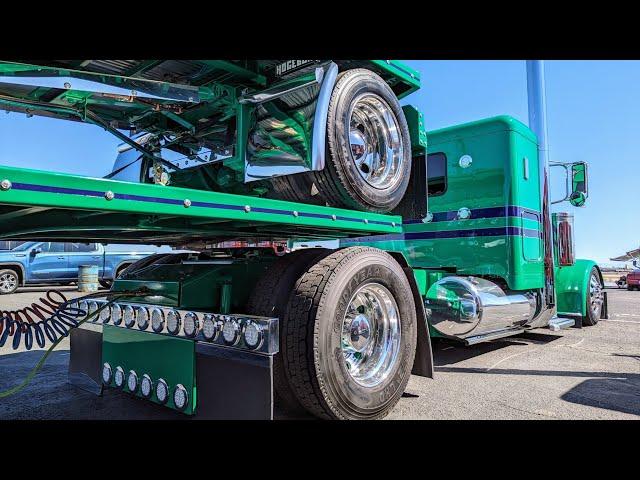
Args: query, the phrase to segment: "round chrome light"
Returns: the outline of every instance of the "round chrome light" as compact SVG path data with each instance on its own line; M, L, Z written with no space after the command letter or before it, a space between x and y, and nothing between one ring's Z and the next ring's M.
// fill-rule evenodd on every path
M152 394L153 390L153 382L151 378L148 374L144 374L140 383L140 388L142 395L146 398L150 398Z
M125 374L123 369L119 366L116 369L114 376L115 385L119 388L122 388L124 384Z
M156 386L156 396L158 401L163 404L167 403L169 389L168 385L164 379L160 378Z
M240 327L237 321L232 317L225 316L224 319L224 323L222 331L223 337L224 342L228 345L233 345L237 344L240 338Z
M124 305L122 309L122 316L124 320L125 325L127 328L131 328L134 326L135 322L135 312L133 306L129 305Z
M248 321L245 326L244 331L244 336L245 342L248 347L252 349L256 349L260 347L263 341L263 331L257 323L253 321Z
M220 329L219 324L217 319L214 315L210 314L205 314L203 319L202 330L204 338L208 341L214 341L218 337Z
M99 316L100 321L104 324L105 323L109 323L111 316L111 306L107 305L100 311Z
M470 155L464 154L466 155L461 156L459 160L459 166L462 168L467 168L471 166L473 161L472 157Z
M159 333L163 331L165 323L165 319L164 312L159 308L153 308L151 311L151 322L152 328L154 332Z
M74 304L78 306L76 307L82 312L78 312L78 319L85 319L88 314L88 306L86 300L82 300Z
M136 393L138 386L138 377L135 371L131 369L128 376L127 385L129 389L132 393Z
M122 308L117 304L112 304L111 309L111 322L115 325L120 325L122 321Z
M187 406L188 402L188 394L186 388L182 384L178 384L175 388L173 398L175 407L180 410L182 410Z
M184 332L187 337L195 337L200 329L200 324L199 319L196 313L192 312L188 312L184 317Z
M146 307L142 306L137 308L136 317L138 326L140 330L146 330L149 325L149 311Z
M97 311L98 307L97 303L94 301L88 301L87 304L88 316L93 314ZM95 315L91 317L90 321L94 322L98 319Z
M109 385L111 381L112 377L112 369L109 363L104 363L102 373L102 378L103 382L105 385Z
M166 317L167 325L167 329L170 334L175 335L179 334L181 326L181 318L179 312L175 310L171 310L167 312Z

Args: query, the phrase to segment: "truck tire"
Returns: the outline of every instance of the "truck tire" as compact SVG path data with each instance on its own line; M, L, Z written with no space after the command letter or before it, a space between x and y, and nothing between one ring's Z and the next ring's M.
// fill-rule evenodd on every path
M9 294L13 293L18 289L19 285L19 277L17 272L12 269L2 269L0 272L0 294Z
M315 248L309 249L297 250L278 258L265 272L256 284L250 295L247 305L247 313L262 316L273 316L279 318L280 352L274 356L274 377L275 401L290 412L303 412L304 410L293 393L285 374L282 353L285 317L283 314L296 280L313 264L322 256L328 254L330 250Z
M410 135L406 119L395 94L383 79L373 72L365 69L354 69L340 73L330 99L327 123L327 147L326 164L324 170L273 178L271 183L276 196L285 200L385 213L390 211L398 205L406 192L409 183L412 161Z
M600 280L600 276L596 267L592 267L590 274L588 286L588 292L586 303L586 308L587 314L582 319L583 325L592 326L597 324L601 316L603 303L604 300L602 292L603 286Z
M287 306L284 343L282 347L285 372L296 397L304 408L317 417L328 419L375 419L385 417L399 400L409 380L415 355L417 336L417 315L411 287L400 265L387 253L371 247L350 247L335 252L321 259L298 279Z

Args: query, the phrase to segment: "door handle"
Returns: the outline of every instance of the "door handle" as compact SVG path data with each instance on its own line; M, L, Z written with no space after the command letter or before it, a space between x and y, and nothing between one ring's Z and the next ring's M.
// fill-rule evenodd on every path
M62 256L58 256L57 259L61 259L62 260L66 258L67 257Z

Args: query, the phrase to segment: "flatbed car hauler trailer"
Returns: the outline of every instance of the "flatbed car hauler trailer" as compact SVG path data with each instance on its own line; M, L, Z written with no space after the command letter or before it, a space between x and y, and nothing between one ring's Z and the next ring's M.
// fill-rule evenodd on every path
M324 418L369 419L385 416L399 400L411 375L433 376L430 336L442 336L471 344L540 327L562 328L577 323L593 324L607 313L600 272L594 262L574 260L571 216L558 214L551 223L546 183L548 173L535 134L511 117L500 117L431 133L429 158L422 114L410 106L400 107L398 99L419 88L418 74L394 61L263 61L85 61L38 66L0 63L0 105L10 110L96 123L125 141L112 173L102 179L0 166L0 238L157 243L170 244L201 253L157 254L133 264L113 283L111 300L89 299L78 302L71 311L93 320L71 330L70 381L97 393L108 386L199 418L272 418L274 399L289 407ZM271 249L215 249L221 240L282 241L341 239L341 249L302 249L277 257ZM571 178L567 199L583 205L587 194L586 164L563 165ZM14 327L13 338L35 328L26 323ZM142 135L128 138L121 129L137 130Z

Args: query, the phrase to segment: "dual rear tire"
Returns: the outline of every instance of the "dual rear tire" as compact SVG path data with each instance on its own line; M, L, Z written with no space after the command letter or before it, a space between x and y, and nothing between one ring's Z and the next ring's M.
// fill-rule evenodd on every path
M249 313L280 315L280 350L274 362L274 382L278 401L295 410L303 410L317 417L328 419L373 419L385 417L399 400L409 380L415 355L417 336L416 309L410 285L400 265L387 253L371 247L353 247L335 251L319 250L294 252L288 262L286 256L276 261L256 287L249 302Z

